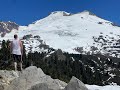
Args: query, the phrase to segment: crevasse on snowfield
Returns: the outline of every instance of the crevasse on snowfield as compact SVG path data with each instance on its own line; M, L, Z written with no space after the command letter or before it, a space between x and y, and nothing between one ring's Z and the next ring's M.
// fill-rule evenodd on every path
M105 35L114 36L112 37L119 38L114 35L119 35L120 33L120 28L112 25L112 22L102 19L93 14L92 14L88 11L80 12L82 13L72 14L62 11L58 11L52 13L47 17L37 21L34 23L27 26L20 26L18 31L14 30L9 34L8 34L3 38L5 39L12 38L14 33L18 33L19 36L22 37L25 35L29 34L36 35L40 35L41 38L45 41L47 45L49 45L54 48L57 49L59 48L65 51L72 53L77 53L74 49L74 48L79 47L84 47L85 52L90 50L89 46L93 45L94 42L92 38L94 37L92 36L99 36L101 32ZM113 34L109 34L112 32L113 32ZM98 45L97 47L99 47ZM100 24L101 23L103 24Z

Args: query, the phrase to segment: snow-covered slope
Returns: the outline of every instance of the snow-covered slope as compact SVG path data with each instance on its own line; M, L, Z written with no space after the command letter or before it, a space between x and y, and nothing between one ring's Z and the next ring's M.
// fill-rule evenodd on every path
M86 85L86 87L90 90L120 90L120 86L114 85L101 86L93 85Z
M89 52L90 54L94 52L95 53L99 53L108 54L112 56L120 57L120 48L117 48L120 47L120 39L119 41L120 35L120 27L116 26L115 25L115 24L111 22L100 18L93 14L88 11L84 11L80 13L75 14L71 14L63 11L56 11L58 12L53 12L48 16L47 17L37 21L34 23L27 26L21 26L19 27L19 31L14 30L3 38L0 39L10 39L12 38L14 33L18 33L19 37L21 37L21 38L25 35L32 34L33 36L38 35L39 35L44 42L51 47L55 48L53 49L57 49L59 48L65 51L72 53L87 53ZM110 53L108 49L112 50L113 51L115 55L110 51ZM90 47L92 46L98 49L92 50L94 49ZM82 49L81 51L81 47L83 47ZM107 49L103 48L106 47ZM97 41L94 40L98 39L97 40ZM104 39L106 40L103 40ZM116 45L117 43L117 46Z

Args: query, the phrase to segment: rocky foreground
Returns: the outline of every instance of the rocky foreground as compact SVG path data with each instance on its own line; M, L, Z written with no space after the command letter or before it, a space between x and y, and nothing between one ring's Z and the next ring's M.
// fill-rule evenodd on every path
M0 71L0 90L88 90L84 84L79 80L77 78L73 77L72 78L68 84L64 82L57 79L53 79L49 76L45 74L44 73L41 68L38 68L34 66L32 66L27 68L21 72L17 71L18 72L13 71L9 71L3 70Z

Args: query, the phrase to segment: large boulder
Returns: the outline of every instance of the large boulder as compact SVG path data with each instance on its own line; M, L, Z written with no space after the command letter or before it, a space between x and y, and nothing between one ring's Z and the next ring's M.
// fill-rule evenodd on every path
M31 87L29 90L49 90L47 84L43 83L39 83L41 84L37 84Z
M4 90L4 86L2 85L0 85L0 90Z
M78 79L76 77L72 77L72 78L68 84L65 88L64 90L88 90L86 86L85 86L83 82L82 82Z
M66 85L67 84L59 80L55 80L55 82L53 83L53 86L52 85L48 86L48 83L40 83L33 86L29 89L28 90L63 90L63 88L65 88ZM59 88L55 87L58 86ZM56 84L55 83L56 83ZM57 84L57 85L56 85ZM55 85L55 86L54 85Z
M0 72L0 90L88 90L85 86L81 81L74 77L72 77L72 78L68 84L64 82L59 80L60 79L53 79L49 76L45 74L44 73L41 68L38 68L34 66L32 66L27 68L21 72L10 71L2 70Z
M58 84L60 88L60 89L64 89L67 85L68 84L64 82L59 80L60 79L55 79L56 84Z
M15 80L14 79L19 77L19 73L14 71L0 70L0 90L5 90L7 86L8 88L9 84L13 81L11 80Z
M34 88L40 88L38 87L44 88L43 86L46 88L47 88L50 90L59 90L66 86L67 84L64 82L57 80L52 79L50 76L44 74L44 72L42 71L43 70L34 66L30 66L32 67L29 67L24 70L23 71L23 72L19 74L19 77L14 79L10 84L11 85L9 85L7 90L26 90ZM45 86L45 84L46 86L47 84L47 87Z

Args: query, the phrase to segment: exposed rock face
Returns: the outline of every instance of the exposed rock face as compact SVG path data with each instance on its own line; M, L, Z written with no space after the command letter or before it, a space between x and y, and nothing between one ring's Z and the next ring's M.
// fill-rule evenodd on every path
M49 76L44 74L42 70L39 68L32 66L28 68L26 68L21 74L20 72L19 77L13 80L8 87L8 89L6 90L28 90L28 89L32 90L30 89L34 90L34 88L40 88L38 87L42 88L40 90L45 88L48 88L50 90L58 90L62 88L61 85L62 87L64 83L65 87L67 84L61 81L60 80L60 84L58 80L55 80L53 79ZM46 90L48 89L44 89ZM47 87L46 86L47 84Z
M64 90L89 90L87 88L81 81L74 77L72 77L72 78L68 84L65 88Z
M12 29L14 29L18 30L19 27L20 26L13 22L8 21L10 22L0 22L0 33L3 33L1 35L3 38L5 34L11 32Z
M11 82L13 80L18 77L19 73L17 72L11 71L1 70L0 73L0 90L2 90L6 89L7 85L8 87Z
M32 66L27 68L21 72L9 71L0 71L0 90L88 90L85 86L81 81L74 77L71 80L68 84L68 85L64 82L57 79L53 79L49 76L44 74L44 72L42 71L43 70L34 66Z
M2 85L0 85L0 90L4 90L4 86Z
M28 90L49 90L47 84L43 83L39 83L41 84L38 84L34 86L30 87L32 88Z

